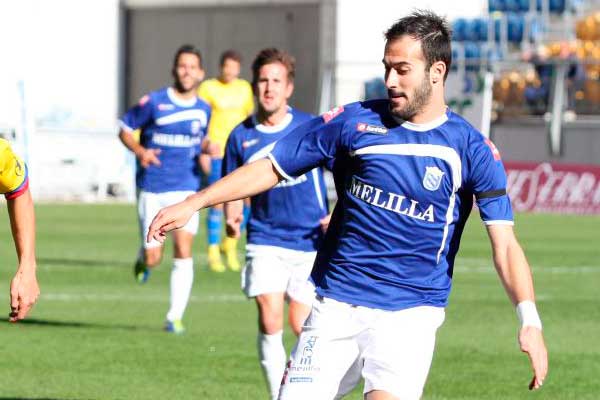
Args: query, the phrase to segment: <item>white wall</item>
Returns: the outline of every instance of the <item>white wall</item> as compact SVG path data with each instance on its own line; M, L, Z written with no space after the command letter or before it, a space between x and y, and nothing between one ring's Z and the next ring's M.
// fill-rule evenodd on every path
M364 81L383 75L382 60L384 43L383 34L395 21L408 14L415 8L429 9L447 17L449 21L459 16L471 17L483 14L487 6L487 0L371 0L366 1L358 0L338 0L337 7L337 34L336 103L343 104L356 101L362 98Z

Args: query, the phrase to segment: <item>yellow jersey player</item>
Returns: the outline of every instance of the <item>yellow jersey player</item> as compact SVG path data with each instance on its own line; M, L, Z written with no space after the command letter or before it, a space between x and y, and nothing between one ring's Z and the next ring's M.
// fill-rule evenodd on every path
M220 149L218 157L212 157L209 164L203 161L203 168L208 177L208 183L212 184L221 178L221 168L225 145L232 129L252 114L254 106L252 88L248 82L239 78L241 63L241 57L239 53L233 50L227 50L220 57L220 74L218 78L206 80L200 85L198 93L200 97L208 103L212 110L212 115L208 129L208 137L211 143L216 143ZM225 267L221 260L219 244L221 240L223 213L222 204L209 209L207 220L208 254L209 268L215 272L223 272ZM237 239L225 238L222 247L225 252L228 266L231 270L237 271L241 268L237 255ZM244 207L245 220L247 221L248 207Z
M15 322L24 318L34 304L40 293L36 275L35 244L35 221L33 204L29 188L27 169L22 160L13 153L8 142L0 138L0 194L4 194L7 202L12 234L14 241L19 263L17 271L10 284L10 308L9 321Z

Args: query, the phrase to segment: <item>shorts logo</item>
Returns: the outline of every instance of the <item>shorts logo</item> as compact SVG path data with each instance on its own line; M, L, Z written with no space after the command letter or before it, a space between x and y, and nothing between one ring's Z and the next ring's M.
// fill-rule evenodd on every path
M201 126L201 121L197 120L193 120L191 123L191 133L194 135L198 134L200 130Z
M309 383L313 382L313 378L309 377L291 377L289 381L291 382L289 383Z
M367 132L377 134L385 135L388 133L388 129L384 127L380 126L372 125L365 123L359 122L356 129L361 132Z
M438 189L442 180L444 173L438 167L432 166L434 167L426 167L426 171L425 175L423 179L423 185L426 189L430 191L434 191Z
M485 139L485 142L490 149L494 158L495 161L497 161L501 160L501 156L499 151L498 149L493 142L489 139Z
M311 365L312 363L312 358L314 350L314 348L318 338L318 336L310 336L306 342L304 348L303 346L302 353L300 359L299 364L304 365Z
M260 141L257 139L251 139L253 140L248 140L243 142L242 144L242 148L244 148L244 149L252 146L258 143Z
M339 106L335 107L329 111L325 112L322 116L325 123L329 122L344 111L344 107L342 106Z
M167 111L176 109L174 108L176 107L172 104L162 104L162 103L158 105L158 109L162 111Z

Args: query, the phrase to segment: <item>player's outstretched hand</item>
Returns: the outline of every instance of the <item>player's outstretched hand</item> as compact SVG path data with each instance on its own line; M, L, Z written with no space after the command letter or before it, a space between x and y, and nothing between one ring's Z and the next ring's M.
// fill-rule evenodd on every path
M149 243L153 239L163 243L166 237L167 232L183 227L197 210L192 205L190 199L185 200L168 207L161 209L154 218L149 228L146 239Z
M239 238L241 234L241 230L240 228L244 218L243 213L240 213L240 214L234 217L228 218L226 221L226 233L228 237L235 238L235 239Z
M24 319L39 297L40 291L37 280L35 271L36 271L35 265L30 265L26 266L20 266L11 282L10 289L10 304L11 310L9 316L9 322L15 322Z
M162 151L159 149L144 149L144 151L139 154L138 158L142 167L146 168L151 165L160 166L161 164L160 160L159 160L158 156Z
M541 330L535 327L529 326L524 326L519 333L519 342L521 350L522 351L527 354L530 360L534 374L533 378L529 385L529 389L532 390L539 389L542 385L548 371L548 356L547 351Z

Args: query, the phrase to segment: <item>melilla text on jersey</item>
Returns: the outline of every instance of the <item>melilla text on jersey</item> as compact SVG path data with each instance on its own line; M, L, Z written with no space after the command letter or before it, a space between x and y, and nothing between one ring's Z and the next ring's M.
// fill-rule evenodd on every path
M169 147L181 147L185 148L199 145L202 140L200 136L194 136L179 134L170 134L155 132L152 136L152 143L162 146Z
M351 194L355 197L369 204L401 215L405 215L412 218L429 222L434 222L434 208L432 204L423 209L416 200L410 199L403 195L390 192L385 192L381 189L363 182L353 177L349 188Z

